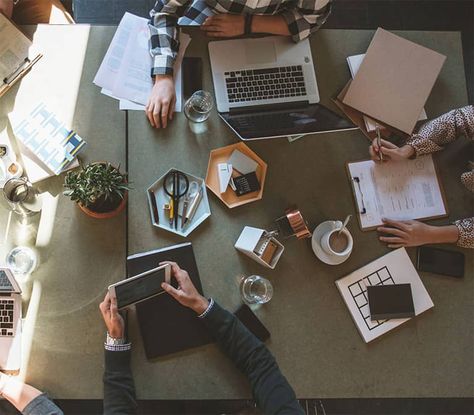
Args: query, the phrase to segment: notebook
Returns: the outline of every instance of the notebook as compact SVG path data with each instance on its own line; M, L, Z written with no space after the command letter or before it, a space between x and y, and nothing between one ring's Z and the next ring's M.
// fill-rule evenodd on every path
M145 351L146 357L152 359L210 343L212 340L203 323L192 310L183 306L168 294L164 294L150 299L144 302L136 304L136 312ZM129 256L127 260L127 276L133 276L156 267L160 262L168 260L178 263L181 268L187 271L193 283L198 291L203 294L200 278L191 242L177 245ZM176 280L172 279L176 285Z
M432 219L447 216L448 212L444 192L432 156L426 155L413 160L396 161L380 164L370 160L347 163L347 169L354 196L359 224L363 231L374 229L382 224L382 218L399 220L422 219Z
M367 286L374 286L400 284L410 284L416 316L433 307L435 307L404 247L400 248L385 255L335 282L363 339L367 343L408 321L410 318L401 318L385 320L371 320L368 301Z
M390 126L407 134L411 134L444 63L446 57L437 52L400 37L383 29L378 28L357 73L344 96L343 103L374 119Z

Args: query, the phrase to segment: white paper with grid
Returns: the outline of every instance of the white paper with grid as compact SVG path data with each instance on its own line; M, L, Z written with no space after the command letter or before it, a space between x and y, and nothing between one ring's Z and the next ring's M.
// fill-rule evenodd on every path
M387 332L409 320L409 318L371 321L366 291L367 285L394 284L410 283L411 287L415 311L415 315L418 315L434 306L434 305L407 253L403 247L376 260L335 282L346 304L357 327L365 342L369 342Z

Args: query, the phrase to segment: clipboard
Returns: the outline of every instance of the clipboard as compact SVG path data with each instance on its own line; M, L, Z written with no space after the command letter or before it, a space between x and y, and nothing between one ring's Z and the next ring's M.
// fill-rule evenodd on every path
M369 159L364 159L362 160L346 162L345 166L347 175L350 183L352 195L356 211L357 220L361 231L366 232L377 229L382 224L377 224L373 226L364 226L362 219L362 215L366 215L370 209L368 205L367 195L365 194L359 178L351 173L350 165L372 161ZM436 214L432 215L411 217L410 219L415 220L425 221L447 217L449 216L449 213L446 196L439 172L439 169L435 161L431 155L422 157L431 157L435 173L434 175L435 181L440 192L435 195L438 197L444 213ZM416 162L417 159L413 160L409 162ZM401 168L398 165L397 168Z
M20 60L14 69L2 79L0 79L0 98L4 95L32 68L34 64L36 64L43 55L38 53L35 57L31 58L27 56ZM21 40L20 39L30 47L32 46L31 40L26 36L23 33L13 22L0 13L0 23L5 23L8 25L8 29L12 30L16 39Z

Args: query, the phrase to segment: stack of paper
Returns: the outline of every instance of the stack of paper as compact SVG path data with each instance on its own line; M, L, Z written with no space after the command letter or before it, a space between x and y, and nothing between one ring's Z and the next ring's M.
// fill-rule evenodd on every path
M351 73L351 77L354 79L363 61L365 54L358 54L360 55L355 55L347 57L347 62ZM377 123L369 117L363 115L363 117L367 131L375 131L377 127ZM423 109L418 120L419 121L427 119L427 115L424 108Z
M153 81L151 77L152 59L149 49L149 35L148 20L126 12L119 25L105 56L93 82L102 89L101 93L119 100L121 110L144 110L153 86ZM189 35L180 33L180 47L174 68L174 73L176 92L176 111L181 111L182 101L181 63L186 49L191 39Z

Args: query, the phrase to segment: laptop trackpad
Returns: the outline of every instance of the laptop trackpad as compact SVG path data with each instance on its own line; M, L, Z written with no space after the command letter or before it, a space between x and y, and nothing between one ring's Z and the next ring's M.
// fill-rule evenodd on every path
M254 64L272 63L277 60L275 46L274 42L270 41L259 41L252 45L252 47L245 49L247 63Z

